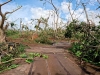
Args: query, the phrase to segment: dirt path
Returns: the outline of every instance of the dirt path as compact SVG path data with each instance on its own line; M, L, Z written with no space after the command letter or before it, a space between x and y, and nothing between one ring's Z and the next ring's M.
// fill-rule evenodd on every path
M34 46L36 47L31 47L31 49L28 49L25 51L30 52L40 52L45 54L49 56L49 58L47 59L40 58L36 58L34 62L31 64L23 64L18 67L15 69L13 69L9 71L7 71L1 74L0 75L89 75L85 73L81 70L81 69L80 67L67 57L65 55L65 50L61 48L57 48L54 46L46 46L40 47L40 46L38 47Z

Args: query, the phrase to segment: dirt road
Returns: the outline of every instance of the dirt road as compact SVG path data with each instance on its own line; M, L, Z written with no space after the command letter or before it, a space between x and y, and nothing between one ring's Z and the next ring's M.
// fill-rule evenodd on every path
M35 46L36 47L31 47L31 49L28 49L25 51L30 52L38 52L43 53L49 56L49 58L47 59L40 58L36 58L34 62L30 64L23 64L18 67L15 69L13 69L9 71L7 71L1 74L0 75L89 75L87 74L81 70L81 68L70 59L71 58L66 57L65 49L61 48L57 48L54 46L44 46L40 47L42 46L37 47Z

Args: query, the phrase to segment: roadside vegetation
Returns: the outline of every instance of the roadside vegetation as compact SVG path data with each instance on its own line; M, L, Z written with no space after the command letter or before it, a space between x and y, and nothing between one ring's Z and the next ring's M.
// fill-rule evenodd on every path
M80 65L82 65L82 67L86 66L86 63L88 63L100 68L100 21L97 26L95 23L90 23L90 21L88 17L88 12L86 11L86 7L84 2L81 2L82 8L83 6L84 14L85 12L87 22L81 21L78 20L73 18L73 14L71 14L70 8L70 4L68 7L71 18L71 19L70 23L62 23L64 22L59 23L58 20L60 16L59 15L60 10L53 4L52 0L42 0L40 1L44 1L44 3L48 2L49 4L53 6L53 19L54 19L52 23L53 27L50 27L48 22L50 15L46 18L41 17L38 19L31 19L32 23L33 21L37 21L36 22L34 29L35 30L30 30L27 25L23 25L21 20L19 29L14 29L12 28L16 25L13 22L8 24L8 22L5 26L4 23L6 20L6 14L10 14L20 9L23 6L19 6L18 8L11 12L7 13L8 12L4 13L4 14L1 12L0 14L2 18L1 20L2 22L0 25L0 72L2 72L6 70L16 68L19 64L14 62L17 60L18 60L22 59L26 61L24 62L31 63L35 61L33 59L36 57L42 57L47 60L48 56L40 53L27 53L25 52L25 48L27 48L27 46L23 44L46 44L51 45L56 42L62 40L68 42L72 44L71 48L68 50L77 57L80 61ZM10 0L5 3L0 5L0 7L1 7L6 4L10 2L12 0ZM8 29L8 26L11 26L11 29ZM100 18L100 15L97 15L98 18ZM60 24L61 26L61 27L59 26ZM100 4L99 1L98 3ZM56 15L56 20L55 18ZM40 25L42 24L43 26ZM3 15L2 17L2 13ZM56 28L53 28L54 27ZM72 41L73 40L75 41ZM70 42L71 41L73 42Z
M100 67L100 35L99 37L100 29L100 25L96 26L91 26L90 24L89 28L85 22L82 22L78 23L78 21L74 21L70 23L68 27L67 25L66 33L66 37L71 38L73 38L77 40L76 42L72 43L72 46L69 50L75 55L79 58L81 64L82 62L83 64L83 60L85 65L86 61L87 63L91 63L92 64ZM69 33L71 34L68 34Z
M9 42L11 43L6 43L0 44L0 50L1 54L0 61L0 73L5 71L8 70L13 69L19 66L21 63L20 61L24 60L24 62L29 63L29 64L33 62L34 62L35 57L39 57L40 58L41 57L45 59L49 58L48 57L47 55L38 53L26 53L25 49L29 47L22 44L11 42L13 43Z

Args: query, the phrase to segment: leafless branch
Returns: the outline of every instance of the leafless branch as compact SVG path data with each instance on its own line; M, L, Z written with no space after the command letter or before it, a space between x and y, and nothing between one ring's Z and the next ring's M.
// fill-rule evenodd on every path
M100 5L98 8L96 8L97 11L100 7Z
M97 0L99 4L100 4L100 0Z
M82 15L84 11L82 11L78 17L75 19L77 19Z
M0 6L2 6L12 1L13 0L7 0L9 1L2 3L4 4L0 4Z
M52 0L46 0L46 2L50 3L53 7L55 11L56 14L58 14L58 10L54 4L53 4Z
M0 10L0 14L2 18L1 25L0 23L0 28L3 28L4 22L7 14L10 14L16 11L22 7L21 5L20 7L19 7L16 9L10 12L5 12L5 14L2 13L1 8Z
M26 60L26 58L13 58L15 59L11 59L7 61L3 62L0 63L0 65L3 64L13 61L18 60ZM29 58L32 59L34 58Z
M72 14L73 16L74 14L74 13L80 4L77 4L77 5Z
M1 5L0 7L0 15L3 16L3 14L1 10Z
M85 5L84 4L83 2L82 5L84 9L84 11L86 15L87 22L89 25L89 20L88 16Z
M68 7L69 12L73 22L73 19L74 21L73 16L70 9L70 2L72 1L68 0L69 1L69 5L67 5Z
M5 14L3 15L7 16L5 15L10 14L20 9L22 6L19 6L18 8L10 12L5 12Z

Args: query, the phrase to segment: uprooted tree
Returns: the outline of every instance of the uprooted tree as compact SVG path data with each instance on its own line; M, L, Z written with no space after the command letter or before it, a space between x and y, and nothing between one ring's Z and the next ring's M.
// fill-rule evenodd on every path
M6 42L6 36L5 31L9 25L9 24L4 25L5 19L6 21L6 16L7 14L11 14L16 11L20 9L22 6L17 7L17 8L10 12L8 12L2 13L2 6L12 1L13 0L9 0L1 4L0 5L0 17L1 15L0 22L0 43Z

